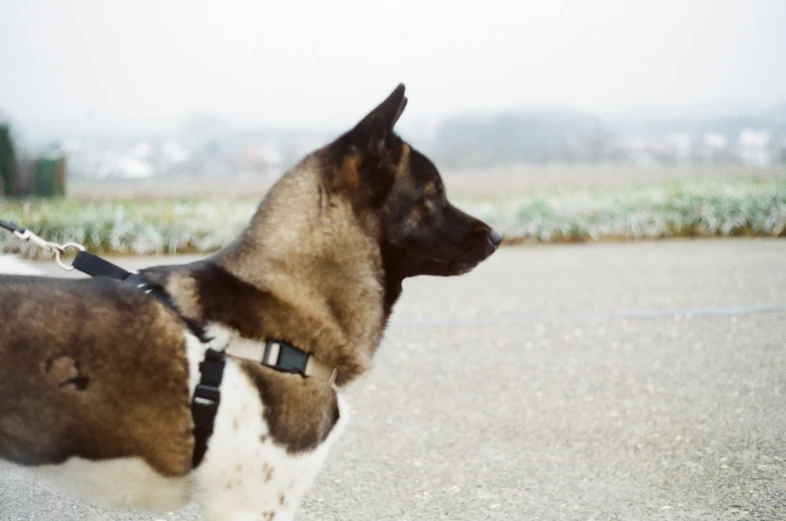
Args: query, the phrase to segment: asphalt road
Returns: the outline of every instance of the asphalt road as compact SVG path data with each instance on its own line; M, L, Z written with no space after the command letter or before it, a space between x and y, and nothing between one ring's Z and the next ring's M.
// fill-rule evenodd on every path
M567 245L504 249L475 272L457 279L409 280L373 372L351 388L352 420L303 506L298 520L463 520L786 520L786 240L717 240L594 245ZM153 517L102 511L46 489L18 471L0 471L0 520L198 520L195 508Z

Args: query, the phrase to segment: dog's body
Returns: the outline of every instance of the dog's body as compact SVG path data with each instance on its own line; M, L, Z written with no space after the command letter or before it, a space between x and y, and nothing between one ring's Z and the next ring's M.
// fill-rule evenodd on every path
M214 430L203 463L192 469L194 437L190 403L207 346L190 333L182 317L156 299L127 284L108 279L65 280L30 277L0 277L0 457L71 485L94 500L102 497L114 505L162 510L179 508L193 497L200 503L205 520L290 520L347 419L339 389L368 370L405 277L422 274L453 275L468 271L495 251L502 236L448 204L437 170L430 161L401 140L392 130L406 103L402 86L347 134L305 158L272 188L245 231L233 244L204 261L186 265L149 268L140 274L165 288L184 318L205 325L209 334L222 342L228 354ZM336 382L280 372L260 364L266 340L284 341L307 352L322 366L335 369Z

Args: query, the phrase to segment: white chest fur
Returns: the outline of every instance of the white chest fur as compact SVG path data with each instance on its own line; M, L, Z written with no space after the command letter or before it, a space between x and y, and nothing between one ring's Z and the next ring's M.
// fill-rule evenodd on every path
M107 506L158 511L171 511L183 506L192 498L200 503L204 521L287 521L292 519L299 504L322 466L331 446L340 435L347 421L348 409L341 396L338 397L340 417L327 439L315 450L294 455L274 444L263 415L264 407L258 391L231 358L227 363L221 387L222 398L216 417L214 431L205 457L199 468L186 478L163 478L138 458L95 462L74 458L63 464L36 468L38 474L93 502ZM192 394L199 377L198 364L203 358L205 347L189 334L188 351Z
M233 519L255 519L285 521L292 518L297 507L322 465L330 447L344 427L346 408L340 403L341 418L326 441L313 451L292 456L273 442L263 418L263 405L256 390L234 364L229 364L226 369L221 391L232 397L219 408L215 429L208 452L204 461L195 474L195 485L205 520L229 519L227 512L235 512Z

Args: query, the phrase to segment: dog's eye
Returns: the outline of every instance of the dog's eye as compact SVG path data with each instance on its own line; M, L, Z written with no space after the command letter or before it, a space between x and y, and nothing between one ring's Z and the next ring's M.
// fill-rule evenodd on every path
M436 201L439 197L440 196L440 192L438 188L436 187L432 187L426 191L424 195L424 200L430 202Z
M438 192L435 191L424 194L422 201L424 205L428 208L433 208L439 205L439 196Z

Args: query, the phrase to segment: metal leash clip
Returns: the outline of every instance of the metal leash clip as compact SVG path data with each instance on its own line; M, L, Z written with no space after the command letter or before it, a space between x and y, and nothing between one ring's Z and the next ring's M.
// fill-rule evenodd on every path
M54 253L57 264L66 271L70 271L74 270L74 266L65 264L61 258L61 254L65 254L67 249L73 248L79 251L85 251L85 247L80 244L73 242L68 242L64 244L60 244L48 241L26 229L13 230L13 233L19 239L29 242L43 249Z

